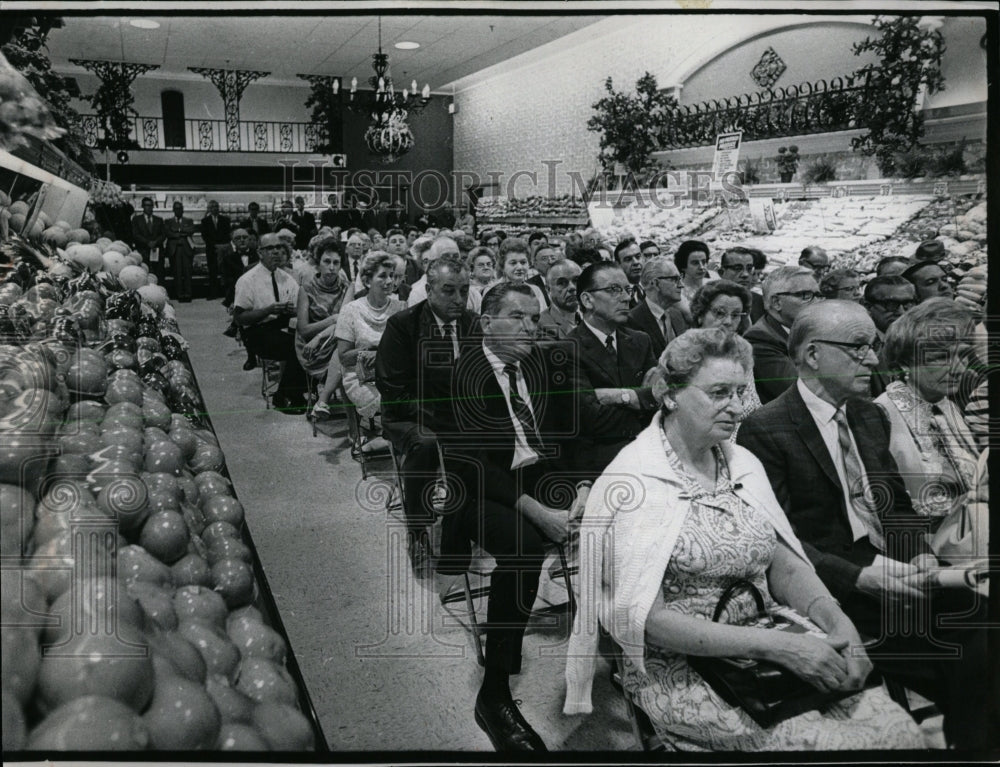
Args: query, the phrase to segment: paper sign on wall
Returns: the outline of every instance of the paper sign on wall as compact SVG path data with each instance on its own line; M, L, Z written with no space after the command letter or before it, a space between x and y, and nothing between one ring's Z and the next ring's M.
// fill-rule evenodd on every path
M719 184L722 180L725 173L734 173L737 169L740 147L742 140L742 130L730 133L717 134L712 170L714 182Z

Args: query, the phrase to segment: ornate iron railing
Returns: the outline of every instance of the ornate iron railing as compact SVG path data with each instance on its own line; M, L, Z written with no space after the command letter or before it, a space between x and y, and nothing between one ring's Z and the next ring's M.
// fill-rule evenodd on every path
M861 126L860 113L864 108L866 83L852 74L827 80L821 80L722 99L675 107L660 130L659 138L662 149L674 149L715 144L716 134L743 129L743 140L754 140L846 130Z
M137 116L132 119L130 139L134 141L138 150L153 150L219 152L233 151L285 153L312 153L317 142L316 128L312 123L251 120L238 122L239 150L231 149L226 120L188 119L184 121L184 145L166 145L163 118ZM104 133L97 115L82 115L80 124L85 144L94 149Z

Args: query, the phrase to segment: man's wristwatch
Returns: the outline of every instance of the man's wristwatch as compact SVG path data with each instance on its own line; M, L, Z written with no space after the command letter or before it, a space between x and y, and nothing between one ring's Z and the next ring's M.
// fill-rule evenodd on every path
M623 404L628 405L631 403L631 392L627 390L621 392L621 400Z

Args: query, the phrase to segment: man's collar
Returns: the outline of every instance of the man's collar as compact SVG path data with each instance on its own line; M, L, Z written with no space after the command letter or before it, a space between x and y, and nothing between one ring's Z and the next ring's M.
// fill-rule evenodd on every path
M833 419L839 409L830 403L820 397L809 388L800 377L795 383L806 407L814 417L822 423L827 423Z
M487 360L496 372L502 372L507 365L513 365L520 373L520 360L516 360L509 363L503 361L491 350L487 344L487 340L485 337L482 342L482 347Z
M615 338L615 333L614 329L611 333L606 333L598 329L588 322L586 318L582 318L582 322L597 338L602 346L606 345L608 336Z
M644 300L655 319L660 320L666 313L666 309L662 307L652 298L651 294L647 292L646 296Z

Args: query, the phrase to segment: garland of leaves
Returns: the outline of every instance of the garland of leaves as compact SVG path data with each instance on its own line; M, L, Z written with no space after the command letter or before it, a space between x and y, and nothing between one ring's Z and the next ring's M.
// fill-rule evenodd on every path
M611 177L617 163L623 164L629 173L643 175L653 165L651 154L661 147L658 137L663 127L670 119L670 110L676 106L676 100L670 95L658 89L655 76L647 72L636 81L636 94L614 91L612 78L607 78L604 85L607 95L592 105L595 113L588 121L587 130L601 133L599 159L606 177Z
M875 16L872 23L880 35L854 44L853 51L856 56L869 51L876 53L877 61L861 68L858 73L867 84L858 97L863 100L857 112L862 118L867 132L852 139L852 148L876 158L883 176L893 175L897 153L913 148L924 134L924 120L922 112L914 108L922 86L929 95L944 89L945 81L941 71L941 60L945 47L943 37L939 31L920 27L916 17L902 16L895 17Z
M334 94L328 80L318 78L310 79L311 91L305 103L306 108L312 108L311 121L316 133L316 141L313 151L319 154L340 153L343 147L334 143L334 137L339 135L342 124L342 105L338 96Z
M79 127L80 115L70 105L72 97L66 78L53 72L47 53L47 38L50 31L63 26L63 20L57 17L8 17L5 21L9 26L9 36L0 49L10 64L26 78L40 98L44 99L55 124L64 129L66 133L50 142L70 158L88 170L93 170L93 157L88 147L84 145L82 132Z

